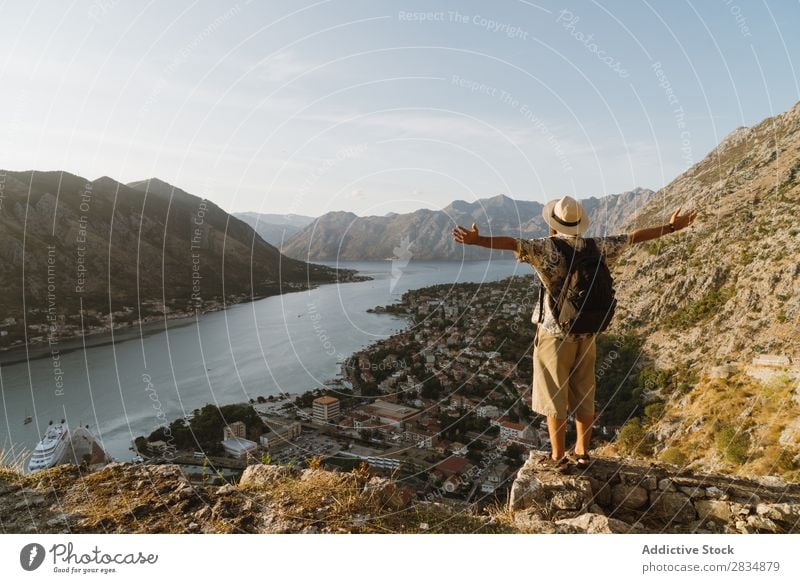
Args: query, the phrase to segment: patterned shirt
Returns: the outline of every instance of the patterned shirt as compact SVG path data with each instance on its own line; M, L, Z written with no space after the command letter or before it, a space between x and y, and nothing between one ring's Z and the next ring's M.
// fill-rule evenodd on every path
M532 266L548 293L557 295L567 276L568 264L568 258L561 254L548 236L542 238L526 239L518 238L515 253L519 262L526 262ZM609 267L617 260L625 249L631 244L629 235L619 235L617 236L597 237L593 238L598 249ZM544 318L541 325L544 330L558 337L574 339L593 335L591 334L567 334L563 333L551 311L549 302L544 300ZM583 248L585 240L579 236L558 234L557 236L565 240L573 247L577 245L579 250ZM532 317L532 323L539 323L539 302L537 302Z

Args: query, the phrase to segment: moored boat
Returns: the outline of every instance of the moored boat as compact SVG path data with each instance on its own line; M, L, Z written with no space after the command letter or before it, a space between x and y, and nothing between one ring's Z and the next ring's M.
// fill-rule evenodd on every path
M51 421L47 428L43 437L34 449L33 453L28 463L28 468L30 472L37 472L58 465L63 459L69 438L69 430L63 419L60 424L55 424Z

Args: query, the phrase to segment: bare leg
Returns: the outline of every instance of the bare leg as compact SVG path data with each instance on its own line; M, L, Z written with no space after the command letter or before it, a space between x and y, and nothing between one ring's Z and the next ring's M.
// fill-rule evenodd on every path
M579 455L588 453L588 450L591 439L594 416L576 416L576 426L577 436L575 448L575 453Z
M565 454L565 436L567 419L560 419L548 416L547 419L548 431L552 449L552 457L555 461L561 459Z

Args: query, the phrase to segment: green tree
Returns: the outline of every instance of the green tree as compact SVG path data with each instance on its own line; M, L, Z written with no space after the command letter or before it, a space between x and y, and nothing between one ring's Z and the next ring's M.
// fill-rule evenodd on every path
M469 449L466 456L468 460L469 460L474 464L479 464L483 457L481 452L476 449Z
M442 386L440 382L436 377L433 376L428 378L423 381L423 387L421 391L421 396L425 398L433 399L437 399L441 394L442 390Z
M143 436L137 436L134 441L134 446L137 452L138 453L145 452L147 444L147 438Z

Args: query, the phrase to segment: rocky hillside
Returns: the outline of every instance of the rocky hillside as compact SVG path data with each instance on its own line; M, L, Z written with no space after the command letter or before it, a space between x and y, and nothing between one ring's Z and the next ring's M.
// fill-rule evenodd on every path
M201 307L210 300L237 301L242 298L278 293L283 286L303 286L310 282L335 281L338 272L325 267L311 265L282 256L276 248L263 241L247 224L233 217L214 204L155 179L127 186L107 177L92 181L66 172L0 172L3 178L0 205L0 275L4 286L0 307L3 318L21 318L25 305L30 324L59 326L78 317L80 301L85 309L103 314L143 306L147 309L163 302L175 309ZM22 334L22 323L6 327L12 333L3 337L3 342Z
M234 216L242 220L249 225L267 242L277 247L279 247L293 235L301 230L313 222L314 218L301 215L291 214L287 215L251 212L245 212L241 213L234 213Z
M492 256L487 249L457 245L452 240L452 229L457 225L469 225L474 222L487 234L533 237L547 235L547 228L541 216L542 203L515 200L503 195L474 202L456 201L439 211L423 209L411 213L364 217L346 212L327 213L293 236L283 246L282 251L289 256L304 260L382 260L395 257L418 260L476 260ZM592 220L592 233L611 233L632 217L653 195L652 191L640 188L629 192L597 198L592 197L582 201Z
M675 207L697 208L699 217L692 228L631 249L616 269L619 305L613 329L638 335L643 339L642 362L652 361L657 367L640 387L644 405L623 430L615 445L604 450L741 475L781 474L797 481L800 467L800 296L796 293L800 283L800 223L795 216L800 197L800 105L751 128L738 128L707 156L664 188L642 209L635 226L664 224Z
M510 502L492 505L483 510L444 498L434 501L417 500L411 492L389 479L370 475L370 471L333 472L315 468L300 470L274 465L249 465L238 484L213 486L192 481L175 465L139 465L115 463L90 473L75 466L62 466L31 476L0 468L0 531L10 533L447 533L716 532L800 532L800 488L770 477L753 482L719 475L689 473L670 466L651 466L620 459L598 460L593 468L580 472L573 468L568 476L537 468L532 457L520 471L511 487Z
M640 247L628 255L618 272L620 309L616 326L646 334L645 349L664 365L698 362L705 366L730 361L748 362L755 354L774 353L800 358L800 295L796 292L800 284L800 222L796 216L800 195L800 103L785 113L765 120L751 128L739 128L726 137L715 150L660 191L640 210L638 224L663 224L677 206L699 210L696 225L680 233Z

